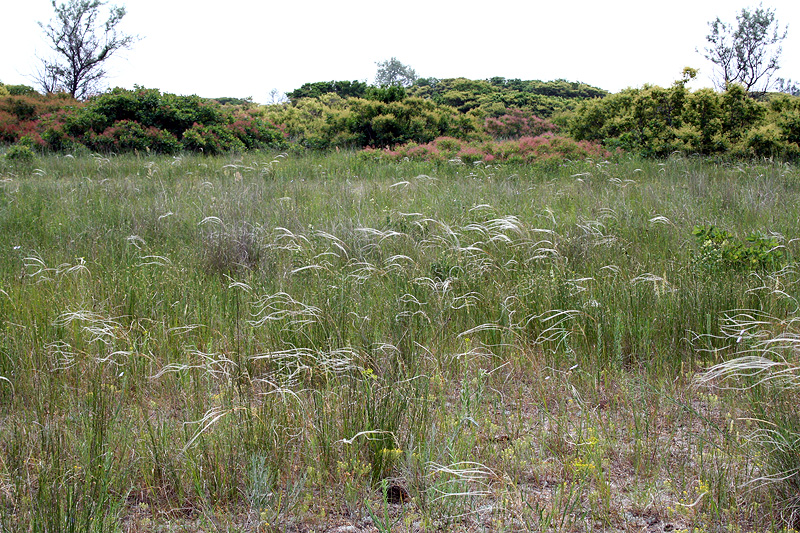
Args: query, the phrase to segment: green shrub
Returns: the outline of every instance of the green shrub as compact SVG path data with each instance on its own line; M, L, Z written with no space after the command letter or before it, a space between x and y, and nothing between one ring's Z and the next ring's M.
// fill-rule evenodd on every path
M767 106L750 97L748 93L741 85L731 84L726 91L719 94L720 117L723 129L734 144L747 135L748 130L759 124L766 112Z
M25 85L4 85L3 87L9 95L16 96L22 96L39 95L39 93L32 87Z
M222 126L194 124L191 128L184 132L181 142L184 149L190 151L201 152L208 155L220 154L226 152L242 152L246 150L246 145L229 130Z
M800 97L794 97L786 95L780 95L770 101L767 119L769 122L773 122L780 128L782 136L785 137L786 141L795 145L800 145Z
M784 157L789 158L796 157L800 151L797 144L789 142L777 124L766 124L749 130L746 134L742 144L746 155L769 158L774 157Z
M668 89L655 86L631 89L600 99L583 102L565 119L567 130L575 139L601 141L609 148L619 148L646 156L664 157L675 151L708 155L729 153L738 157L767 156L795 157L799 151L794 135L800 134L800 110L789 98L777 99L770 103L756 101L739 85L731 85L725 92L719 93L707 88L689 92L680 80Z
M365 93L364 97L369 100L374 100L388 104L388 103L401 101L407 97L407 91L402 85L390 85L385 87L369 87Z
M607 91L578 82L570 82L563 79L545 82L538 80L505 79L499 76L488 80L471 80L464 78L453 78L447 79L419 78L409 90L410 95L432 100L438 104L453 107L462 113L469 113L479 118L502 115L512 109L522 109L539 117L547 118L574 107L579 101L605 96Z
M746 238L744 242L736 238L733 234L710 225L695 226L692 232L698 245L698 249L694 255L696 263L712 270L728 269L735 270L777 270L784 265L786 258L785 249L781 246L776 238L753 233Z
M343 98L354 97L364 97L368 89L368 85L364 82L355 80L351 81L337 81L306 83L299 88L286 94L293 104L297 104L301 99L308 98L317 98L325 94L333 93Z
M35 160L35 154L30 145L23 143L17 143L8 148L8 149L4 155L4 159L15 166L30 166Z
M227 124L230 118L216 102L203 99L197 96L181 96L167 93L163 94L155 89L145 89L137 86L134 90L116 89L91 99L81 112L92 116L86 121L95 132L101 131L117 122L127 120L138 122L144 127L154 127L168 131L178 137L195 124L212 125Z
M311 149L325 149L335 147L387 147L410 142L427 143L441 136L467 138L480 136L478 124L474 118L458 114L452 109L421 98L407 97L400 100L386 102L377 99L349 98L345 99L333 94L327 94L317 98L306 98L291 106L270 106L264 110L264 118L270 122L279 125L289 140Z
M49 149L53 151L71 151L74 147L78 145L77 141L69 135L68 135L63 126L64 125L57 122L52 122L45 127L46 128L42 131L41 136L47 147Z
M348 127L355 137L357 145L362 146L388 147L409 142L424 143L430 142L440 136L448 136L467 138L477 133L478 128L473 120L460 120L452 110L420 98L408 97L403 100L386 103L374 100L353 99L351 103L351 116L348 121Z
M231 110L223 109L218 103L195 96L180 96L137 87L133 91L118 88L97 96L82 104L61 95L8 96L0 98L0 141L13 142L26 135L37 141L36 145L58 151L74 151L81 148L104 152L150 151L172 155L183 149L216 153L265 147L284 148L286 143L282 132L270 122L238 109L235 116Z

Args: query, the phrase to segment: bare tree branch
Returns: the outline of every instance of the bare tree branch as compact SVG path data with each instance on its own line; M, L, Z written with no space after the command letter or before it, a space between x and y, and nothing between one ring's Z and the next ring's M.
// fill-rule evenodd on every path
M741 84L750 93L763 94L771 87L773 74L779 69L779 59L782 52L781 43L787 36L787 27L781 28L773 9L765 9L760 6L754 10L742 9L736 17L736 27L722 22L719 18L709 23L710 31L706 38L709 44L705 49L704 56L716 65L718 70L714 83L718 89L723 90L731 83Z
M126 13L125 7L110 6L107 20L99 26L97 18L106 2L101 0L71 0L67 3L57 4L55 0L51 0L56 16L46 25L39 23L56 54L54 58L41 60L43 65L34 76L37 82L47 92L67 92L75 98L82 99L98 91L100 81L107 75L102 64L119 50L129 48L139 37L120 33L115 29Z

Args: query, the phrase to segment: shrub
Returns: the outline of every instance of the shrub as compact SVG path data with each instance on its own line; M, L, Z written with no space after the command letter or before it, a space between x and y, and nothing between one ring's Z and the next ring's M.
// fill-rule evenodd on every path
M390 85L383 87L369 87L365 93L364 97L370 100L374 100L388 104L388 103L401 101L406 98L407 94L406 89L400 85Z
M38 95L37 91L32 87L25 85L6 85L2 87L7 91L7 94L15 96L19 96Z
M438 104L454 107L461 113L469 113L479 118L490 116L499 116L514 109L523 109L539 117L549 117L572 108L580 101L605 96L607 91L581 83L562 80L549 81L510 79L496 77L489 80L471 80L464 78L439 79L429 78L419 79L409 90L409 95L429 99Z
M745 150L743 155L750 155L758 157L784 157L789 158L796 157L800 151L797 144L789 142L777 124L766 124L759 127L753 128L746 133L743 143Z
M116 89L91 99L82 112L92 116L85 121L98 133L116 122L126 120L136 121L145 127L154 127L171 132L178 138L195 124L214 125L229 123L229 117L216 102L202 99L197 96L180 96L167 93L163 94L155 89L147 89L137 86L134 90Z
M39 149L44 147L44 142L38 134L32 133L33 134L24 135L17 140L17 144L22 146L26 146L33 150Z
M710 225L703 226L695 226L692 232L698 245L698 249L694 255L696 263L712 270L726 269L739 270L776 270L782 267L786 258L785 250L775 237L769 237L753 233L743 242L730 233Z
M507 141L499 143L487 144L486 152L494 157L494 160L503 161L528 163L552 159L568 159L603 158L607 157L611 154L598 144L585 141L577 141L564 137L548 134L535 137L524 137L514 141Z
M29 145L17 143L11 146L4 155L4 159L16 166L28 166L32 164L35 159L35 154Z
M410 142L427 143L442 135L464 138L477 133L476 123L469 120L459 120L453 110L419 98L408 97L403 100L386 103L374 100L354 99L351 103L351 116L348 122L349 129L354 135L359 146L371 146L386 147Z
M65 128L64 119L58 115L52 115L47 117L42 121L43 125L43 130L41 136L47 148L54 151L74 151L78 146L82 146L72 135L68 134Z
M242 152L246 150L245 144L230 131L222 126L194 124L191 128L184 132L181 142L184 149L191 151L195 151L204 153L208 155L214 155L226 152Z
M36 146L46 147L47 143L42 140L42 135L51 122L48 117L55 115L61 115L71 112L80 104L67 96L59 94L51 95L28 94L24 91L15 91L20 94L0 97L0 142L13 143L24 137L30 137ZM17 86L5 86L13 88Z
M773 122L777 125L786 141L795 145L800 145L800 97L793 97L786 95L780 95L770 101L767 117L768 122Z
M663 157L674 151L709 155L727 153L738 156L778 156L792 158L800 154L800 104L792 97L786 96L774 99L770 102L760 102L753 99L739 85L732 85L722 94L706 88L689 93L682 82L677 82L670 88L647 86L640 89L629 89L602 99L583 102L566 119L567 130L575 139L601 141L608 147L637 152L643 155Z
M496 139L517 139L521 137L534 137L547 133L555 133L558 128L551 122L542 119L529 112L518 109L513 109L508 112L498 117L487 117L484 123L484 127L487 133Z
M285 148L285 140L281 131L270 122L241 112L235 117L217 103L194 96L181 96L161 93L157 90L138 87L132 91L118 88L93 98L83 105L61 95L8 96L0 99L0 142L16 142L20 137L29 136L37 145L58 151L73 151L81 144L92 150L120 152L136 150L173 154L184 148L209 153L218 153L229 150L240 151L250 148L268 147Z
M16 116L18 120L33 120L47 114L56 112L63 109L76 109L81 107L81 103L64 94L55 94L41 95L37 93L28 94L23 92L19 94L10 93L10 96L0 97L0 111L4 111Z
M0 110L0 142L4 142L13 143L18 137L17 131L18 123L18 119L9 112Z
M286 141L282 132L272 124L266 121L257 118L246 116L240 116L235 119L234 122L227 127L244 145L247 149L251 149L264 147L275 148L286 148Z
M171 133L154 127L145 128L139 123L127 120L117 122L99 135L89 132L86 144L93 150L108 152L143 151L152 151L167 154L173 154L180 151L181 145L177 138Z
M481 136L475 118L459 115L452 109L421 98L407 97L401 100L387 102L358 98L343 99L331 93L317 98L306 98L291 106L270 106L264 111L265 119L280 125L288 139L308 148L324 149L336 146L379 147L383 148L410 142L427 143L443 135L465 138Z
M470 142L450 137L440 137L429 143L419 144L413 142L380 151L370 148L365 151L364 158L384 158L392 160L411 159L443 162L457 158L466 163L473 163L478 161L491 162L530 163L554 159L567 159L604 158L612 155L599 144L586 141L579 142L568 138L547 134L534 137L528 137L500 142L490 141L474 141Z
M337 81L306 83L299 88L286 94L293 104L297 104L302 98L317 98L325 94L333 93L343 98L354 97L363 97L367 91L368 85L364 82L354 80L352 81Z

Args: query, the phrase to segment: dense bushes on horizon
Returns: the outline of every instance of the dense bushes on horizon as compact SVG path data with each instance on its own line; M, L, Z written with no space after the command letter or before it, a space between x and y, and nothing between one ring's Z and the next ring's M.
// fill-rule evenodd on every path
M260 106L247 99L208 99L164 93L152 88L114 89L81 103L64 94L41 95L28 86L0 86L0 144L21 144L32 150L72 151L80 149L102 152L148 151L169 154L191 151L213 154L265 148L285 149L291 145L300 149L368 148L417 156L439 138L454 138L496 160L528 160L531 153L554 154L553 143L568 146L567 140L602 143L606 150L635 152L649 157L663 157L672 153L794 159L800 155L800 98L776 93L758 101L735 84L723 93L708 89L688 90L683 80L667 88L648 85L611 94L587 85L559 80L549 82L493 79L483 80L425 78L409 88L368 86L365 82L321 82L306 84L291 93L291 103ZM538 139L537 150L527 150L524 157L506 157L485 148L523 139Z
M84 102L78 102L62 94L54 95L8 96L0 98L0 141L10 143L23 141L36 147L58 151L74 149L81 146L100 152L121 152L138 150L172 154L185 150L198 151L214 154L229 151L240 151L262 147L283 148L286 144L283 134L272 124L243 112L224 108L215 101L193 96L180 96L138 87L133 90L117 88Z
M647 85L641 88L630 88L604 98L581 103L566 119L568 134L578 140L600 141L608 148L636 152L646 156L662 157L674 152L695 153L704 155L725 154L741 157L769 157L796 158L800 152L800 98L782 94L774 94L763 100L753 99L740 85L732 85L723 93L709 89L689 90L679 82L668 88Z
M454 109L439 105L429 100L413 97L395 98L388 87L383 99L345 98L331 93L315 98L303 98L294 105L268 106L264 108L263 115L268 121L279 125L289 140L304 147L314 149L326 149L336 147L362 148L368 146L387 147L410 142L426 143L440 136L467 138L481 136L480 124L470 117L457 113Z
M502 77L495 77L488 80L472 80L464 78L453 78L445 79L427 78L419 79L409 90L410 95L430 99L439 104L453 107L462 113L468 113L479 118L503 115L511 109L523 109L542 118L548 118L558 113L567 111L583 100L605 97L608 93L602 89L578 82L570 82L562 79L546 82L534 80L506 79Z
M34 95L38 94L36 90L32 87L25 85L7 85L0 82L0 97L5 96L25 96Z
M326 94L333 93L343 98L354 97L364 97L369 86L364 82L354 80L352 81L335 81L307 83L296 89L286 94L287 98L294 104L305 98L316 98Z

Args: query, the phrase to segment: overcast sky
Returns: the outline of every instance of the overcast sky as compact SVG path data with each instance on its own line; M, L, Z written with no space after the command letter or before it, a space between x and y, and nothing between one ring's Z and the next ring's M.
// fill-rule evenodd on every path
M115 4L127 6L127 14L119 28L143 38L129 50L121 52L107 63L108 85L133 88L134 84L179 94L197 94L204 97L252 97L258 102L268 102L271 89L287 92L307 82L335 80L374 81L377 62L394 56L424 77L485 79L495 76L526 79L582 81L613 92L646 84L670 85L687 65L701 70L701 77L689 87L709 86L713 67L695 49L704 47L709 21L717 17L733 22L742 7L758 7L756 2L729 0L515 0L470 1L412 0L385 2L378 0L281 0L205 2L196 0L129 0ZM51 54L38 22L48 22L53 16L50 0L24 0L5 6L0 22L0 80L5 83L35 85L32 76L40 58ZM762 4L773 9L782 25L789 24L789 36L784 42L780 76L800 82L800 0L770 0Z

